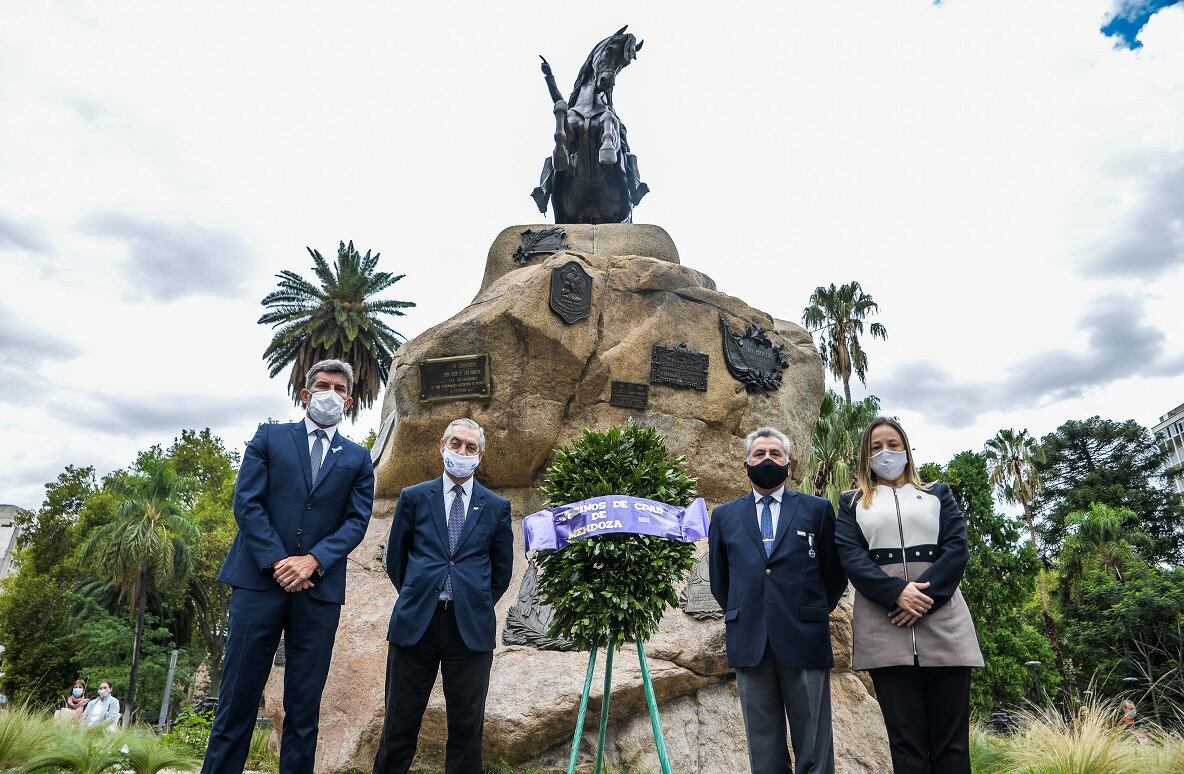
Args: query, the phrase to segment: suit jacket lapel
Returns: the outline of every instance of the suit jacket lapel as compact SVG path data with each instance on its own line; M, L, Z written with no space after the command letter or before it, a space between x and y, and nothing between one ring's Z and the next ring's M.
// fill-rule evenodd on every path
M765 549L762 537L760 533L758 519L757 510L755 500L751 492L742 499L741 506L741 516L744 526L756 544L763 559L765 555Z
M789 530L796 515L800 500L796 493L786 487L783 491L777 530L771 553L775 553L785 535Z
M332 469L341 453L343 446L339 435L335 432L334 437L338 442L336 446L331 445L326 454L318 472L317 480L313 482L312 489L315 490ZM310 458L310 472L311 470L311 456ZM335 453L334 449L338 450Z
M291 428L291 434L296 447L297 457L300 462L306 487L311 491L313 487L311 472L310 454L308 442L308 434L304 422L303 421L292 424Z
M484 488L474 481L474 485L472 495L470 499L470 505L465 517L465 522L457 543L456 550L458 551L465 541L473 531L481 516L484 508L485 494Z
M429 494L429 508L439 536L446 553L448 553L449 546L447 524L444 509L443 485L441 478L436 478L433 482Z

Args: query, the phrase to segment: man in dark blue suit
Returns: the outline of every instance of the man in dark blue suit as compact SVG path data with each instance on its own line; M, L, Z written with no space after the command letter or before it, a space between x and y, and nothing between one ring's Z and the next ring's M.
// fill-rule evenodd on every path
M829 671L834 665L828 618L846 588L846 576L841 566L834 539L835 517L830 500L799 493L784 486L789 470L789 440L779 430L765 426L745 438L745 466L753 491L713 510L709 530L711 591L725 613L726 647L729 665L735 668L748 741L750 767L753 774L787 774L791 771L786 742L787 720L796 761L795 774L834 774Z
M234 512L239 529L218 579L233 586L224 668L217 710L202 771L206 774L237 774L243 770L262 694L282 632L285 638L284 722L280 751L280 774L312 774L318 733L320 703L345 592L346 558L364 537L373 505L374 475L369 451L337 433L337 423L352 404L353 370L340 360L324 360L311 367L300 395L307 417L292 424L262 424L248 446L235 483Z
M422 719L438 671L442 672L448 727L445 774L481 774L484 712L495 641L495 605L509 586L513 565L513 539L510 503L475 481L473 474L485 450L484 430L471 419L457 419L446 427L440 445L444 475L402 490L394 514L385 557L386 569L399 595L389 624L385 714L381 740L373 767L374 774L407 774L413 761Z

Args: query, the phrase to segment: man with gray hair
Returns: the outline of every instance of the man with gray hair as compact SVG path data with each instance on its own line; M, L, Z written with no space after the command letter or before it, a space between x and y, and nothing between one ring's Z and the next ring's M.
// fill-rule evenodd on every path
M788 722L796 774L834 774L829 671L834 666L828 619L847 585L834 540L835 519L833 505L826 499L796 492L786 484L790 468L790 440L776 428L763 427L746 436L744 468L752 488L744 496L713 509L709 530L710 589L724 612L728 664L736 670L752 774L787 774L792 768L785 735Z
M375 774L407 774L413 762L421 723L437 673L441 671L448 727L445 770L449 774L481 774L484 713L495 640L495 605L508 588L513 567L513 539L510 503L474 480L474 474L485 453L485 432L473 419L456 419L445 428L439 446L443 475L401 490L386 550L385 567L398 593L388 631L385 713L381 740L372 769Z
M233 587L224 668L218 704L202 771L206 774L241 772L247 757L261 696L282 633L285 638L284 719L280 749L280 770L283 774L312 773L317 742L320 704L345 591L346 558L364 537L373 505L374 475L369 451L339 434L337 425L352 404L353 369L341 360L322 360L309 369L299 397L307 412L302 420L290 424L262 423L247 447L237 478L233 504L238 531L218 578Z

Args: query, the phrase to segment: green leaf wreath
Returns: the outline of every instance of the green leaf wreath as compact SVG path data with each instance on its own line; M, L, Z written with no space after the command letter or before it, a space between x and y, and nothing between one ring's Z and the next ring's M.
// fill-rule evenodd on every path
M686 575L694 562L694 545L652 536L617 534L580 539L559 550L539 551L535 558L539 571L537 591L542 601L555 607L548 635L567 639L582 651L606 645L615 649L627 642L648 640L659 624L664 608L678 604L673 584ZM600 432L585 429L580 438L570 445L559 447L541 489L551 505L562 505L594 497L615 494L646 498L683 507L696 498L695 479L686 472L684 456L670 457L661 434L630 421L629 425Z

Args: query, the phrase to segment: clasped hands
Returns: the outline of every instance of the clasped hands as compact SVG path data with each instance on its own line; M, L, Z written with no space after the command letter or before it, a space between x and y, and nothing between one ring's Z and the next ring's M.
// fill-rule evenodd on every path
M889 614L890 622L899 627L907 627L911 626L933 607L933 599L921 591L931 586L929 582L909 582L898 597L895 609Z
M276 562L273 566L273 575L276 581L288 592L299 592L311 588L315 585L310 579L312 575L319 567L319 561L312 555L304 555L302 556L290 556Z

